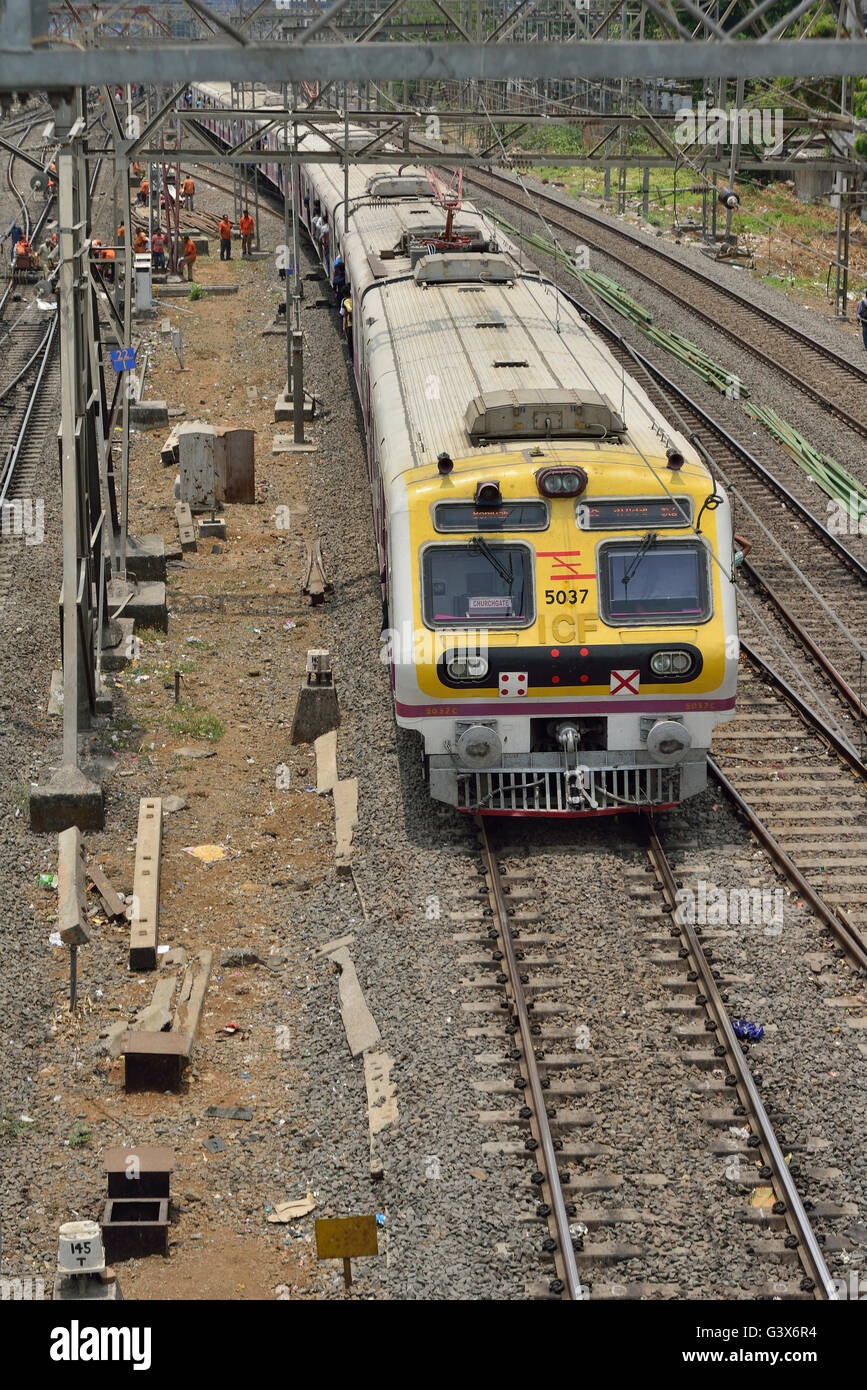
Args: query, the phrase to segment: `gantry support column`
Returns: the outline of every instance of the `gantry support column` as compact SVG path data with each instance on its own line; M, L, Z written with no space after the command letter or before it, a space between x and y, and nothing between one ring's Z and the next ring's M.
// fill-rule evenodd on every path
M55 832L75 824L82 829L102 828L104 818L102 788L85 777L79 766L79 732L89 726L99 695L96 665L99 614L105 606L100 474L92 412L96 408L92 389L90 339L92 328L88 258L89 196L84 149L86 127L84 91L76 89L54 95L55 133L60 145L57 156L59 223L59 315L61 363L61 461L63 573L62 604L63 720L63 763L48 784L33 791L30 802L32 829Z

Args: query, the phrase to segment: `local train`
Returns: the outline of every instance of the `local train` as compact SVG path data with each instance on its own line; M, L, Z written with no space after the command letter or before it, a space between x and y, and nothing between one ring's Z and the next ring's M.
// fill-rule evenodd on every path
M342 164L316 161L332 145L308 133L294 203L331 283L351 302L351 357L365 424L370 487L386 624L384 653L390 665L397 724L420 734L430 795L467 813L584 816L674 805L705 787L707 755L715 726L734 717L738 659L732 520L728 499L693 446L668 422L564 295L474 205L445 194L423 167L352 163L346 205ZM206 83L195 90L216 107L228 106L228 88ZM284 166L274 163L265 172L280 190Z

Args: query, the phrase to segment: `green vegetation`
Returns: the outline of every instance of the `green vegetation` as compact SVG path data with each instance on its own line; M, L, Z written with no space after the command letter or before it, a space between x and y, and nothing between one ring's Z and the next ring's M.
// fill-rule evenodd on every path
M0 1114L0 1132L5 1139L14 1139L26 1135L35 1125L35 1121L18 1115L13 1111L7 1109Z
M195 740L215 742L222 738L225 731L223 723L214 715L200 709L193 702L180 702L163 716L162 722L170 732Z
M69 1138L67 1142L70 1147L78 1149L89 1147L92 1138L92 1134L90 1129L84 1121L76 1120L74 1124Z
M195 281L191 286L188 296L189 300L194 302L206 297L206 292L202 286Z
M152 645L165 643L166 635L162 630L150 627L146 627L138 630L135 634L143 645Z

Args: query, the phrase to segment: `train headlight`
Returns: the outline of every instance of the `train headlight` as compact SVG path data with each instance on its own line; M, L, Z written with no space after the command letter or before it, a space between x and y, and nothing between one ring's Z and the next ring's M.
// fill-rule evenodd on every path
M575 497L582 493L587 486L588 478L583 469L575 467L573 468L546 468L536 474L537 488L542 495L548 497Z
M689 653L680 651L658 651L650 659L650 668L656 675L685 675L691 668L693 664L693 658Z
M489 665L488 660L484 657L477 654L451 658L447 663L447 671L450 678L457 681L464 680L480 680L488 673Z

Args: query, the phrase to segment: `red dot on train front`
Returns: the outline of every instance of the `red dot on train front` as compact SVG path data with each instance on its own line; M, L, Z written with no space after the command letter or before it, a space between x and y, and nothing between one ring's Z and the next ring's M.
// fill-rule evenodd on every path
M552 684L556 684L560 682L560 677L557 675L552 675L551 680Z
M583 657L585 657L590 653L586 647L581 647L579 654Z
M556 648L551 650L551 657L555 658L559 657L559 649Z
M580 676L580 683L584 683L588 682L589 678L585 673Z

